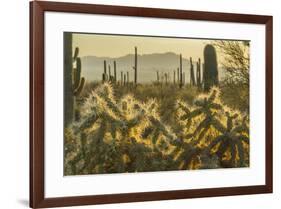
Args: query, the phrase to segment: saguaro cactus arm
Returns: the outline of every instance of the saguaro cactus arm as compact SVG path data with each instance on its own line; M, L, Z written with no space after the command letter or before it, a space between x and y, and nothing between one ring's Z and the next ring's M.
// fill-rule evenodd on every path
M78 96L81 92L84 86L85 82L85 78L83 77L82 77L79 84L75 90L74 88L74 93L73 91L74 96Z
M74 60L75 62L78 57L79 52L79 48L77 47L76 46L73 58L73 62Z
M75 61L76 59L76 68L73 69L73 80L72 84L73 94L74 96L78 96L81 92L84 86L85 80L85 79L83 76L81 79L81 70L82 68L81 59L82 58L78 57L79 48L76 48L75 52L74 57L76 56Z

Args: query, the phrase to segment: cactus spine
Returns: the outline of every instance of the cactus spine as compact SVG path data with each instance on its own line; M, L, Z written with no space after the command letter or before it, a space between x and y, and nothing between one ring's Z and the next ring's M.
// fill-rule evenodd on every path
M82 70L81 62L81 58L77 56L79 56L79 48L76 47L73 55L72 44L72 34L70 33L64 33L64 92L65 90L64 97L64 126L67 127L75 118L76 113L75 112L75 104L76 98L81 92L84 86L85 80L84 76L81 79L81 68ZM73 64L75 64L76 68L73 67Z
M203 75L204 91L209 91L212 86L214 86L218 85L219 82L218 77L218 71L217 58L216 51L213 45L209 44L207 44L204 49L204 64Z

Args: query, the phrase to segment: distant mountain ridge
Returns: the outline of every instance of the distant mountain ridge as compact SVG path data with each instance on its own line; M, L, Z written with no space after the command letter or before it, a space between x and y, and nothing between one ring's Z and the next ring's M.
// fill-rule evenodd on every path
M180 64L180 55L172 52L165 53L160 53L146 54L138 55L138 82L150 82L156 80L156 71L159 71L159 73L169 73L172 79L174 69L176 71ZM117 69L117 78L120 79L120 75L121 71L125 72L129 72L130 81L133 77L133 70L132 66L134 65L134 54L128 54L123 56L115 58L108 57L86 56L81 58L82 62L82 73L88 81L95 81L101 80L104 69L104 60L108 61L107 62L107 69L109 64L113 75L113 62L116 61ZM186 75L186 79L189 79L189 71L190 65L188 59L183 58L183 70Z

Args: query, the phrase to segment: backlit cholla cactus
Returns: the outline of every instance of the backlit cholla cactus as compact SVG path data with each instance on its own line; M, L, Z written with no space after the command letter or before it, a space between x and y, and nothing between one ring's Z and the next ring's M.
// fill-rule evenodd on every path
M65 171L67 175L78 174L132 172L186 169L193 169L225 167L241 167L249 165L249 122L247 117L223 104L220 100L220 90L214 86L208 94L202 94L197 97L192 105L180 100L176 101L176 123L180 124L181 130L176 132L169 126L162 121L159 112L159 102L155 99L149 99L145 102L140 102L130 93L117 100L114 95L114 90L110 83L105 82L94 89L85 100L81 108L81 118L65 131L65 138L68 145L65 148Z
M168 127L161 122L157 108L158 106L156 100L151 100L146 103L140 103L131 95L126 95L116 102L112 86L108 82L96 88L88 97L81 108L81 120L73 125L73 130L80 134L81 146L80 152L84 152L84 154L78 154L77 158L84 156L88 161L83 160L77 164L82 166L72 171L73 173L80 172L90 173L101 172L116 172L125 169L122 171L139 171L147 169L150 162L147 162L141 166L140 165L143 160L149 161L149 155L143 157L142 154L151 153L151 150L161 148L165 153L165 142L168 146L168 140L173 140L175 136ZM149 127L152 131L152 137L156 141L153 143L147 143L148 141L143 138L143 131ZM98 162L106 162L107 166L102 165L94 166ZM110 147L114 147L115 152L106 150ZM112 159L110 157L112 153L115 153ZM136 150L142 150L142 152L136 152ZM162 156L160 149L158 154ZM100 159L103 155L106 159ZM99 160L95 159L98 155Z
M224 112L226 117L226 121L219 122L219 126L217 126L220 133L209 145L210 153L214 153L218 156L223 167L244 167L249 165L249 157L247 153L249 146L249 139L248 118L245 116L243 116L237 111L232 110L228 108Z
M184 151L179 159L185 159L183 167L192 166L192 158L197 160L197 168L232 167L239 167L248 166L249 162L248 150L249 146L249 123L246 116L242 117L240 112L232 109L221 103L219 96L221 91L217 87L213 87L208 94L203 94L197 97L194 102L194 105L188 105L181 101L177 101L177 112L178 120L185 126L183 130L186 142L187 138L189 143L181 146L186 146L185 150L189 150L188 152ZM209 166L213 163L213 167Z

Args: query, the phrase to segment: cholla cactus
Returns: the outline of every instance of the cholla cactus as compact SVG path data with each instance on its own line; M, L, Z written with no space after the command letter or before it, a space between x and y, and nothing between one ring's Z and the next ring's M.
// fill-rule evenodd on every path
M245 160L245 155L247 155L245 151L246 148L249 144L249 137L248 122L245 116L243 119L240 114L236 111L228 110L224 112L227 117L225 127L222 123L218 127L220 134L212 141L208 147L211 153L215 153L219 157L220 161L224 167L245 167L249 162ZM212 150L215 149L215 151Z
M114 89L110 83L105 82L93 90L84 101L81 110L81 119L66 130L65 135L67 146L65 146L65 175L100 173L152 171L180 169L193 169L225 167L240 167L248 165L249 157L246 151L249 147L249 123L247 117L221 103L219 96L221 91L217 88L212 88L210 93L199 95L191 106L180 100L176 101L176 119L182 130L176 131L162 121L159 112L159 102L155 99L150 99L145 102L140 102L130 93L117 100L114 95Z
M158 112L158 105L156 100L151 100L145 103L140 103L131 95L126 95L116 102L112 86L108 82L96 88L86 99L82 107L82 111L81 120L74 125L73 129L75 133L80 134L80 143L82 148L78 150L77 158L84 156L87 160L82 161L80 168L72 169L72 173L83 172L87 173L104 172L116 172L124 169L123 171L137 171L148 169L147 165L140 166L140 162L149 156L142 156L142 154L152 152L152 149L161 149L157 151L160 153L164 143L169 143L168 140L173 140L175 137L170 128L163 124L160 119ZM148 145L145 141L143 132L149 127L153 130L152 138L154 138L155 143ZM99 167L93 167L95 163L99 164L99 160L95 159L100 155L102 156L106 155L105 159L101 160L100 163L104 163ZM137 155L132 150L140 149L144 152ZM136 160L140 167L136 167ZM119 161L116 165L114 160ZM72 160L69 164L74 164Z
M211 126L216 127L218 124L218 119L219 115L218 112L222 109L222 105L220 101L218 96L220 92L218 88L212 88L209 94L205 95L205 94L198 96L194 103L194 106L192 111L187 109L181 108L184 112L185 110L185 115L183 115L181 119L187 119L188 121L188 126L191 126L191 121L196 122L195 126L194 124L194 130L186 137L196 137L197 141L197 143L200 143L202 139L204 139L206 134L210 130Z
M177 101L177 112L178 120L184 125L185 141L189 138L189 144L185 144L180 145L188 148L182 151L178 159L180 161L184 159L183 167L187 167L190 166L192 160L197 159L200 168L206 168L206 162L213 158L212 164L216 167L220 166L225 167L240 167L247 166L249 160L246 150L248 149L249 141L249 131L248 118L245 116L242 117L240 112L232 109L221 103L219 98L220 92L219 88L213 87L208 94L199 95L195 101L193 106L188 105L181 101ZM190 150L187 153L186 150Z

